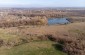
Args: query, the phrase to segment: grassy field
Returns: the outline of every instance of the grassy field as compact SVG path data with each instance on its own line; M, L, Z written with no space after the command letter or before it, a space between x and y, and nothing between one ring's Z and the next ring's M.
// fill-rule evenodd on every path
M55 46L56 44L56 42L53 42L49 40L38 40L37 36L41 36L41 34L37 35L32 35L34 34L30 35L26 35L26 33L21 32L24 30L21 31L16 28L8 28L2 29L1 27L0 31L0 44L2 44L2 46L0 48L0 55L57 55L55 54L60 55L68 55L65 53L57 47ZM30 40L30 42L26 42L21 40L22 37L25 41L26 40ZM24 39L26 37L28 37L28 39ZM1 41L2 39L3 41L2 43Z
M54 42L49 40L50 39L46 39L47 36L45 35L53 35L56 39L58 38L65 39L63 40L67 43L64 43L69 45L64 45L68 48L70 46L74 48L75 49L74 47L73 46L77 47L81 47L82 50L82 45L85 46L84 43L85 38L84 40L85 32L85 22L80 22L82 23L74 23L66 25L60 25L44 26L32 26L16 27L4 28L0 28L0 55L67 55L67 54L63 52L61 48L62 48L62 47L58 45L58 42ZM66 42L66 39L69 39L70 37L70 41L72 38L72 42L70 43ZM81 51L78 49L75 50L77 50ZM67 50L71 51L68 49L67 49ZM77 44L74 43L79 43ZM73 53L72 51L71 53ZM79 41L81 42L78 42ZM79 44L81 45L78 45Z
M56 43L49 41L35 41L37 42L32 42L23 44L9 49L5 48L4 47L0 48L0 55L67 55L67 54L61 51L57 48L54 48L56 47L52 45Z

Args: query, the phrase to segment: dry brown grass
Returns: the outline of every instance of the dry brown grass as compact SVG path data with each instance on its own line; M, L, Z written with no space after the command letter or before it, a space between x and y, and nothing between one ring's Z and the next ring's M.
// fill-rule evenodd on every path
M58 25L46 26L26 26L22 27L24 26L20 27L13 27L2 29L0 31L4 30L3 31L3 32L0 33L6 33L10 35L10 34L15 35L17 36L17 40L15 36L13 40L13 38L8 38L8 42L7 40L4 45L11 46L19 45L23 43L34 41L47 40L48 40L48 38L53 41L56 41L60 43L58 44L61 44L63 48L64 51L68 53L68 55L72 55L70 54L75 55L84 55L85 51L85 46L84 48L85 44L84 41L85 43L85 36L84 38L85 34L85 22L80 22L82 23L74 23L66 25L63 25L59 26L61 25L56 26ZM1 39L0 43L2 43L1 46L3 45L4 41L2 40L2 36Z

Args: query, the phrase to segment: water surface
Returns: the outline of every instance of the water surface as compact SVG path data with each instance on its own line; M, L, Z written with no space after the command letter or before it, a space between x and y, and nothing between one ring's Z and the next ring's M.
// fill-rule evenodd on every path
M49 19L48 20L48 25L60 24L68 24L70 22L65 18L51 18Z

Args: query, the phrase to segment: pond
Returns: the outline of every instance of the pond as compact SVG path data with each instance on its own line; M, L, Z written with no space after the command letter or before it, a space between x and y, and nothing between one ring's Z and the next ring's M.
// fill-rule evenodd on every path
M60 24L68 24L70 22L65 18L51 18L49 19L48 20L48 25Z

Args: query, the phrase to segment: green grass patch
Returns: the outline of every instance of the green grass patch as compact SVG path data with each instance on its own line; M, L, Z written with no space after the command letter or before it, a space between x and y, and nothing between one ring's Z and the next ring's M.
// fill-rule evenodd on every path
M18 37L18 35L15 35L11 34L7 31L3 29L0 29L0 38L3 39L9 39Z
M17 46L14 47L10 49L4 48L0 48L0 54L3 55L67 55L67 54L57 49L54 49L56 48L52 45L56 43L49 41L36 41L38 42L33 42L27 43Z

